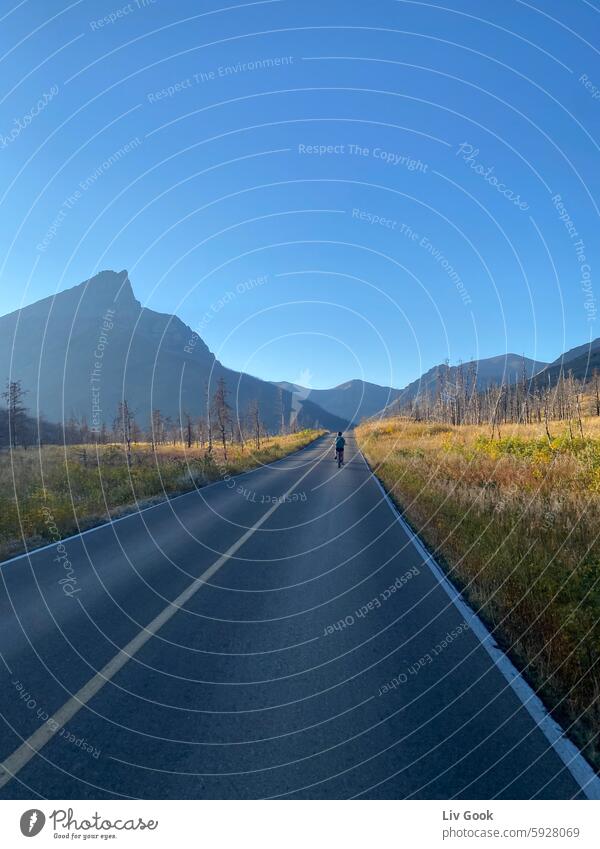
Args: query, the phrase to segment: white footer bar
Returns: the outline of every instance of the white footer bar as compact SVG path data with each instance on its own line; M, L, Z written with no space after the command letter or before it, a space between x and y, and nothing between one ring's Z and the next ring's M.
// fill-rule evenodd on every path
M368 849L375 846L428 848L459 846L497 847L598 847L599 802L587 801L506 801L500 802L384 801L53 801L0 801L0 845L10 847L22 845L33 835L36 847L74 843L90 845L208 847L217 849L319 849L332 846L347 849Z

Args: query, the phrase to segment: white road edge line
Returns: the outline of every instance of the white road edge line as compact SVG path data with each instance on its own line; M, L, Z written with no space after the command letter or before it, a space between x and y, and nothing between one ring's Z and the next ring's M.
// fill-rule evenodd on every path
M137 510L133 510L125 515L109 519L77 533L72 534L57 541L27 551L4 560L0 560L0 569L11 563L27 558L31 558L40 552L55 548L57 544L63 544L73 540L113 526L118 523L132 518L154 509L164 506L182 498L201 493L210 488L224 483L226 479L222 478L211 482L201 487L195 487L185 492L179 493L170 497L168 495L157 502ZM236 480L294 457L295 455L318 442L322 437L316 437L313 441L290 453L269 463L261 464L237 475L230 477ZM130 505L122 505L126 507Z
M313 462L305 473L273 504L253 526L249 529L199 577L195 579L175 600L170 603L51 717L0 764L0 789L4 786L60 731L126 664L197 592L245 543L254 534L315 468Z
M566 735L562 727L552 716L528 683L497 643L483 622L448 578L433 556L400 513L379 479L371 469L364 455L360 452L372 476L382 493L384 498L413 545L433 574L436 579L475 634L497 668L509 684L539 729L544 735L559 758L563 762L577 784L589 800L600 800L600 779L578 748Z

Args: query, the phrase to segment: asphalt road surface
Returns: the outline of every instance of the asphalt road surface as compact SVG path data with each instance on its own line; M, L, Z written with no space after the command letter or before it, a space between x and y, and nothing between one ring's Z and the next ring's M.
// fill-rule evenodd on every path
M338 471L330 436L291 456L232 481L226 480L93 531L0 566L0 701L0 798L106 798L570 798L583 793L407 536L350 437L344 467Z

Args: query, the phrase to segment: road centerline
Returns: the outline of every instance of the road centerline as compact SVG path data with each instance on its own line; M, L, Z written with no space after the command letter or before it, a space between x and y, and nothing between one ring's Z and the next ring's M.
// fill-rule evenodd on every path
M34 757L127 663L206 583L224 565L228 562L245 543L273 514L315 468L328 451L319 456L292 486L225 552L197 578L195 578L177 598L171 602L99 671L40 727L0 764L0 789L9 783Z

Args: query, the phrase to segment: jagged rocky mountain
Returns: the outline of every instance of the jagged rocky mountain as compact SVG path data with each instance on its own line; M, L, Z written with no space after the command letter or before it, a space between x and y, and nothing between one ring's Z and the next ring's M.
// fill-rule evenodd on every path
M271 433L281 429L282 407L287 425L292 416L292 394L256 377L228 369L217 360L200 337L177 317L143 308L135 297L127 272L103 271L88 281L0 318L0 379L20 380L27 393L26 404L30 412L54 422L66 422L73 415L80 419L84 416L91 426L104 421L110 428L121 400L126 399L141 426L147 426L153 408L177 422L186 413L197 417L205 414L207 385L212 395L220 376L226 379L231 407L240 415L245 415L251 402L258 401L262 420ZM313 405L304 410L301 404L295 415L304 426L339 427L339 419Z

